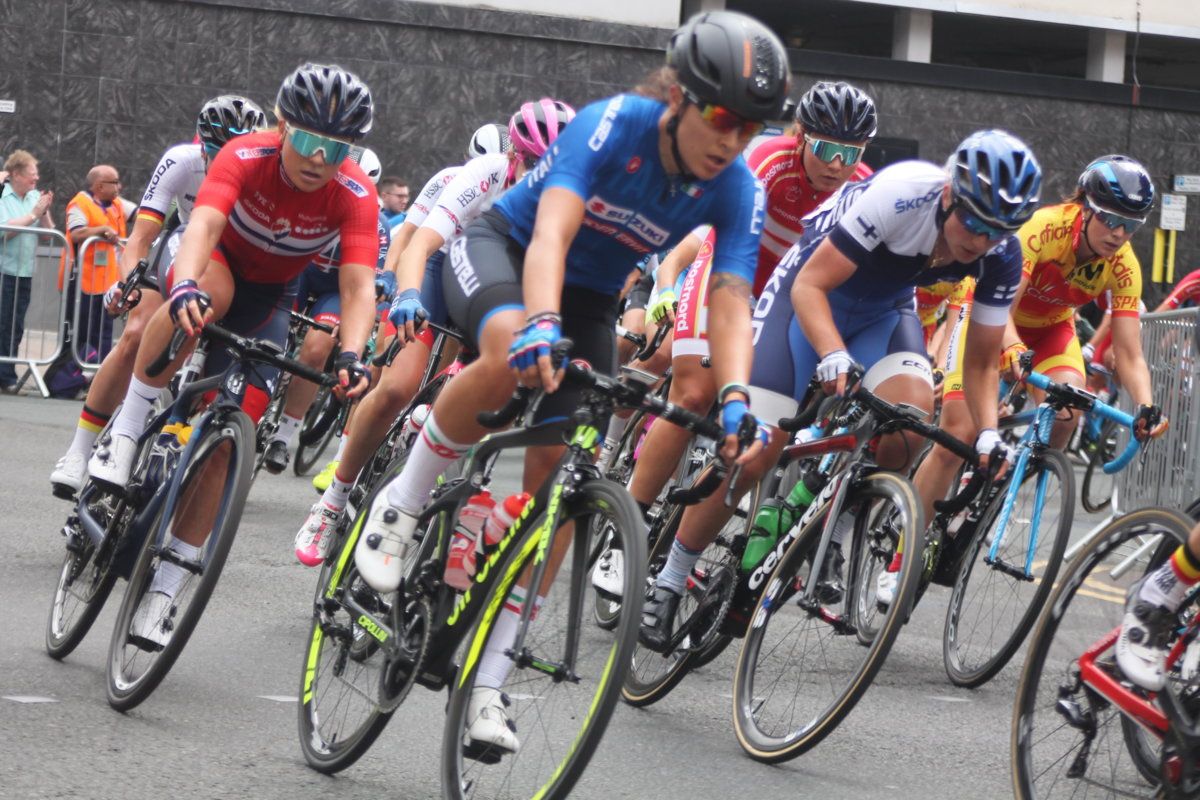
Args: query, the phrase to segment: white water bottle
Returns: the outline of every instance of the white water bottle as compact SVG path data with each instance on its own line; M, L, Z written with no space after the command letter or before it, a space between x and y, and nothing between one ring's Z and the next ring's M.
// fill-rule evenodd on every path
M476 542L496 504L488 491L484 490L469 499L459 514L448 556L443 579L446 584L459 591L465 591L470 585L475 571L474 558Z
M947 534L952 537L956 537L962 526L966 520L970 510L965 508L956 514L950 521L947 526ZM962 476L958 488L958 493L961 493L971 481L973 477L973 471L967 469Z

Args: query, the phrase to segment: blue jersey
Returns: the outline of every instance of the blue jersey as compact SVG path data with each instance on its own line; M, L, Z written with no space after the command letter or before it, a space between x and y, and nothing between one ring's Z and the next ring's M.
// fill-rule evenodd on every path
M753 283L765 206L765 193L740 155L712 180L685 183L667 174L660 160L658 122L666 106L660 102L634 95L620 95L592 104L580 111L530 173L494 206L511 222L510 237L528 247L542 190L549 187L564 188L579 196L586 206L582 224L566 255L565 284L615 295L622 287L626 277L647 255L671 248L698 225L711 224L717 231L713 270L733 273Z
M854 273L831 293L851 299L883 299L914 291L915 287L972 276L977 279L972 318L985 325L1004 325L1021 276L1022 252L1015 235L1005 236L980 258L968 264L955 262L931 269L928 264L939 234L937 212L948 177L940 167L926 162L910 161L892 165L858 183L848 183L805 219L805 235L795 247L804 249L800 259L805 261L825 237L857 267Z

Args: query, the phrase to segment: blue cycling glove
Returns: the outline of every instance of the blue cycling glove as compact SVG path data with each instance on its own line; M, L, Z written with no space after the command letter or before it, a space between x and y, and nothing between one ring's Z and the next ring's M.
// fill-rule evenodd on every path
M428 318L428 313L421 302L419 290L413 289L407 289L394 297L389 313L389 319L398 329L403 327L406 323L412 322L417 327Z
M396 273L386 270L376 274L375 285L376 297L385 300L389 300L395 296L397 284Z
M732 399L724 402L721 408L721 420L723 429L726 436L739 434L744 418L749 417L754 423L756 427L756 437L766 445L769 437L766 428L757 424L757 421L750 412L748 404L744 400L738 399Z
M529 318L526 325L517 331L517 337L509 348L508 359L509 366L520 370L536 365L538 358L544 355L548 357L553 344L562 338L561 316L551 313L545 313Z

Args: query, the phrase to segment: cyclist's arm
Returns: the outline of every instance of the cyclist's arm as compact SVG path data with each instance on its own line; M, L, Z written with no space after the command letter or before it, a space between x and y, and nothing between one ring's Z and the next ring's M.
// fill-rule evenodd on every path
M400 230L392 240L386 256L384 270L397 273L398 279L398 286L401 291L404 287L400 282L400 262L403 252L411 241L419 227L406 219L400 226Z
M140 260L146 257L154 240L162 229L162 221L145 216L139 215L136 219L133 229L128 238L119 262L119 270L121 279L126 278Z
M857 268L854 262L840 251L829 239L824 239L796 275L791 292L791 300L798 323L819 357L823 357L836 350L846 350L846 345L836 327L827 295L851 277Z
M1014 316L1028 285L1029 275L1023 274L1011 304L1006 323L1004 327L1003 342L1004 348L1023 342L1017 330Z
M1006 325L985 325L972 318L968 325L963 361L963 383L964 397L977 431L987 428L996 429L998 420L999 373L996 366L1005 334Z
M689 234L659 262L658 268L655 274L655 285L660 290L673 288L679 276L696 258L703 242L703 236L698 236L696 231Z
M559 313L564 280L567 252L581 225L584 215L584 199L569 189L553 186L544 190L538 204L534 228L524 259L523 292L527 316L548 312Z
M1142 351L1140 336L1140 319L1135 315L1118 314L1112 316L1113 347L1115 351L1117 367L1123 385L1129 392L1135 405L1150 405L1153 401L1150 375Z
M373 327L375 319L375 295L374 290L375 270L373 265L351 263L341 265L338 271L339 289L342 313L339 327L340 349L344 351L362 352Z
M445 241L440 233L428 226L421 226L412 233L404 244L403 250L395 260L394 270L397 274L397 292L413 289L421 290L427 260L444 245ZM399 243L399 238L388 253L388 268L393 268L392 251L395 251ZM401 237L407 228L407 223Z
M205 269L227 223L227 216L215 208L208 206L197 206L193 212L183 236L173 267L173 277L175 285L184 280L197 280Z

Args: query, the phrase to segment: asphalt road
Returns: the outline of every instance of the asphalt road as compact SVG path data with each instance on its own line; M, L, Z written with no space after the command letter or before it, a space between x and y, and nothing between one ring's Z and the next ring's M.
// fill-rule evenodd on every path
M48 474L70 439L79 404L0 396L0 741L0 798L319 798L439 798L439 764L444 699L417 687L367 756L337 778L324 777L305 766L297 741L297 695L315 575L292 557L291 540L315 495L306 478L262 475L253 487L236 544L206 615L170 675L148 701L128 714L115 713L105 702L105 657L122 582L85 642L61 664L44 654L45 618L62 556L60 529L69 507L49 493ZM579 798L657 798L664 800L745 796L819 798L965 800L1010 796L1009 731L1018 664L981 689L966 692L950 685L943 671L940 639L948 591L935 586L924 599L864 700L836 732L809 754L782 766L766 767L745 757L730 727L733 649L684 681L668 698L644 711L620 705L597 754L573 795ZM1090 527L1092 518L1077 514L1076 537ZM515 461L502 466L511 479Z

